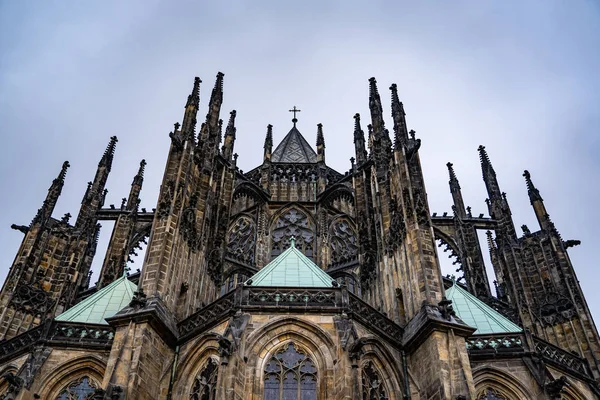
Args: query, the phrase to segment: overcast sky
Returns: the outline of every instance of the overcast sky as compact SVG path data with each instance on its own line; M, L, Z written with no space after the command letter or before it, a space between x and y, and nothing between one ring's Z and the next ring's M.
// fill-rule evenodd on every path
M23 237L21 233L10 229L10 223L29 224L65 159L72 164L54 217L75 213L111 134L119 137L106 204L121 204L142 157L148 160L141 207L154 208L170 141L167 134L180 118L195 75L202 78L200 121L203 117L217 71L225 72L224 119L236 108L238 166L247 171L262 162L262 147L267 124L273 124L276 144L291 127L289 109L296 104L300 110L298 127L310 143L315 143L316 123L324 123L327 164L342 172L348 169L353 155L353 115L358 112L368 119L368 77L377 77L390 130L389 84L397 83L410 126L422 140L421 155L431 209L436 212L452 211L445 163L453 161L466 201L475 214L488 214L476 147L486 145L503 191L507 192L516 227L526 223L532 231L538 229L521 173L528 168L544 199L547 209L564 239L580 239L583 245L570 249L570 255L597 322L600 318L600 296L596 245L600 242L597 213L600 175L600 5L596 0L490 1L304 1L300 2L262 1L213 2L183 1L22 1L0 0L0 126L2 133L0 180L2 212L0 216L0 280L4 278ZM98 258L102 257L111 226L105 223Z

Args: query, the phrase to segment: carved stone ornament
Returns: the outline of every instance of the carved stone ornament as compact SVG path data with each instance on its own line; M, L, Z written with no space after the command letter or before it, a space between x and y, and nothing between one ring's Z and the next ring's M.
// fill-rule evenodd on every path
M161 217L167 217L169 214L172 201L173 201L175 188L175 182L172 180L170 180L165 183L165 187L163 192L162 192L158 202L157 209L157 214Z
M398 206L396 199L392 199L390 202L390 223L386 245L386 249L390 254L397 250L404 240L406 233L406 227L403 212Z
M339 317L335 318L335 325L339 335L342 349L346 350L358 339L358 335L356 329L352 320L344 313Z
M52 351L52 348L39 346L35 348L28 358L25 363L22 367L19 375L21 375L23 379L24 387L29 390L31 386L37 373L40 369L49 356Z
M10 306L19 311L38 316L45 314L47 310L51 308L54 302L46 291L29 285L18 285L18 286L11 300Z
M295 246L301 250L306 256L312 258L314 249L314 228L310 222L308 216L296 208L291 208L279 217L272 231L272 250L271 254L273 258L280 254L289 247L292 236L296 239Z
M344 219L337 219L332 225L330 229L331 260L332 264L339 264L348 262L354 260L358 257L358 246L356 233L348 220Z
M227 257L247 265L254 266L255 264L255 249L257 233L256 225L253 220L246 216L241 216L236 220L231 228L230 228L228 236Z
M192 251L197 250L200 242L196 221L196 210L197 206L198 194L193 194L190 198L189 203L183 211L181 215L181 219L179 227L182 236Z
M546 296L545 301L539 310L539 316L542 322L547 326L571 320L576 314L576 310L574 305L570 299L557 293L550 293Z

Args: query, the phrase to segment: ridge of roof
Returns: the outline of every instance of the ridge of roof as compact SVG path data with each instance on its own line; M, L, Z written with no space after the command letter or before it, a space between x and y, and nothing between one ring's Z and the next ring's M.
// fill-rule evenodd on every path
M295 241L292 237L290 247L245 282L246 285L253 286L290 287L333 287L333 279L324 271L295 247Z
M299 131L294 124L292 128L282 140L273 152L271 156L271 162L294 163L317 163L317 154Z
M463 288L453 282L452 286L446 290L446 295L447 299L452 300L453 309L461 320L468 325L477 329L473 334L507 333L522 332L522 328L517 325Z
M107 324L105 319L114 315L126 306L131 300L138 286L129 281L126 275L123 276L101 289L95 293L67 310L55 318L58 321L89 323L100 324Z

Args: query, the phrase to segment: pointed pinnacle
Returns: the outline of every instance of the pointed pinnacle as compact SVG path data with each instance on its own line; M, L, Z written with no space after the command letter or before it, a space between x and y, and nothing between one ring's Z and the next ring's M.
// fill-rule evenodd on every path
M202 82L199 77L195 77L194 82L194 84L192 92L188 97L186 105L186 107L191 106L198 106L200 98L199 97L199 91L200 83Z
M450 177L449 183L452 189L457 188L455 189L460 189L459 181L458 181L457 177L453 168L453 163L449 162L445 165L447 165L449 173L449 177Z
M485 146L481 145L478 148L480 159L481 164L484 171L484 172L487 171L491 172L495 174L495 172L493 168L488 155L485 149Z
M355 122L355 126L354 131L355 133L358 132L362 131L360 121L360 114L358 113L357 112L354 116Z
M233 136L235 137L236 130L235 125L235 121L236 115L237 113L235 109L230 112L230 116L227 127L226 126L226 131L225 135L228 136Z
M538 201L543 201L538 189L536 188L531 179L531 177L529 171L525 170L523 174L525 178L528 191L528 194L531 202Z
M265 139L264 146L265 148L270 147L272 146L273 142L272 129L273 127L270 123L267 127L267 131Z
M55 181L57 183L64 183L66 175L67 170L70 166L70 164L68 161L64 161L64 162L62 165L61 171Z
M317 146L322 145L324 146L325 144L324 140L323 129L322 130L323 125L320 123L316 125L318 129L317 134L317 139L316 144Z
M212 100L212 96L214 96L217 92L222 93L223 89L223 79L224 75L222 72L218 72L216 79L215 85L213 89L211 97L211 102Z
M112 136L108 145L99 163L99 167L102 166L106 166L109 171L111 167L115 150L118 140L116 136Z
M145 159L142 159L140 162L139 168L137 173L133 180L132 185L136 184L140 185L143 183L143 179L146 163Z
M375 96L379 97L378 89L377 86L377 82L375 77L371 77L369 80L369 86L370 90L369 93L370 97L375 97Z
M489 230L487 230L486 233L488 245L488 247L490 250L490 251L494 249L494 242L492 236L492 232Z
M391 93L392 111L392 115L396 113L397 112L402 112L404 116L404 111L402 102L400 102L397 90L397 86L395 83L390 86Z

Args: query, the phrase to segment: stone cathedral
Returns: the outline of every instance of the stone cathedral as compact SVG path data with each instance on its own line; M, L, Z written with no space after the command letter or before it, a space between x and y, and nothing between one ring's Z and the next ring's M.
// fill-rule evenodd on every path
M490 216L474 215L465 204L453 165L448 162L449 186L453 201L451 215L430 213L419 153L422 142L408 127L395 83L391 85L391 115L386 115L375 78L369 79L369 124L358 114L354 115L354 132L347 131L356 148L348 171L338 172L326 164L325 127L316 125L316 149L300 133L295 106L289 131L279 144L273 142L273 127L267 124L262 164L246 173L237 167L235 112L222 113L224 75L219 73L205 108L200 100L200 78L196 78L186 103L182 123L175 123L156 207L148 210L139 206L146 162L142 160L128 195L118 206L104 204L117 138L112 137L83 196L77 218L52 216L70 164L65 162L30 224L11 226L24 236L0 294L0 399L68 399L313 400L433 400L600 399L600 338L567 251L580 242L561 238L529 173L525 170L523 190L527 190L540 229L516 231L509 204L484 146L478 148ZM436 245L448 249L458 265L457 276L442 277ZM106 255L95 255L101 221L115 221ZM127 263L147 243L142 271L130 274ZM93 256L104 258L96 281L90 282ZM489 251L495 277L488 276L482 251ZM196 130L199 108L207 109L205 119ZM487 232L487 243L480 245L477 231Z

